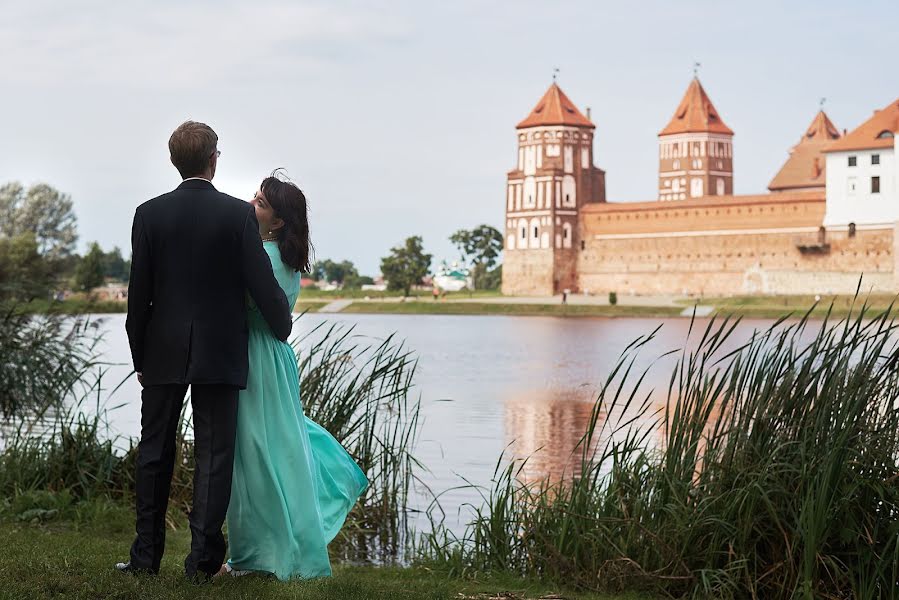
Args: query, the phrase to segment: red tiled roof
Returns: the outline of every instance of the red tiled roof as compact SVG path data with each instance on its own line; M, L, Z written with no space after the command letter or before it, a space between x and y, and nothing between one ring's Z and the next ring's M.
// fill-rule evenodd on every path
M706 132L733 135L733 131L724 124L718 112L713 105L698 79L694 77L690 83L683 98L668 125L660 132L658 136L692 132Z
M894 144L894 137L899 131L899 98L882 109L875 111L874 115L857 128L826 148L825 152L829 152L883 148L892 148Z
M517 129L539 126L562 125L594 128L593 123L585 117L562 91L557 84L553 83L528 116L517 125Z
M799 188L825 188L825 159L823 155L824 149L835 140L839 139L840 135L839 131L823 111L819 111L806 131L799 143L791 149L790 156L769 184L768 189L773 192Z

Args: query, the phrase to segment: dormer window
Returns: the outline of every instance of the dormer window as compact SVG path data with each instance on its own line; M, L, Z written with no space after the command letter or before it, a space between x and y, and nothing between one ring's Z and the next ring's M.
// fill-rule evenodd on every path
M885 139L894 138L894 132L887 130L883 130L885 131L880 132L877 137L879 139Z
M857 166L857 157L855 156L849 156L848 159L848 165L849 167L853 167Z

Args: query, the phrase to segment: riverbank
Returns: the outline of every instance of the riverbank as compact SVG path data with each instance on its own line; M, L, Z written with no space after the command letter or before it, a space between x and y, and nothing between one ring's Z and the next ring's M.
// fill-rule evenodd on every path
M692 317L695 309L697 316L732 315L741 317L775 319L790 315L801 316L808 312L812 318L845 317L866 302L872 315L888 310L897 298L892 295L875 295L859 298L851 296L756 296L713 298L693 298L673 296L625 296L612 306L606 297L570 295L564 305L559 297L505 297L489 291L472 294L455 293L439 300L423 295L405 298L383 294L376 297L362 296L352 291L346 294L315 292L302 294L295 307L295 312L316 312L360 314L455 315L655 318ZM39 313L75 314L93 313L98 314L125 313L128 304L120 301L92 301L86 298L74 298L59 302L35 301L26 306L28 311Z
M182 560L189 550L189 529L184 526L169 532L160 577L130 576L113 571L113 563L126 559L133 534L132 512L125 507L96 501L83 505L81 520L40 522L39 515L30 523L10 516L0 519L0 536L4 541L4 550L0 555L0 599L17 599L59 597L75 599L115 598L121 600L228 598L314 599L319 600L427 599L436 600L491 599L514 600L560 598L575 600L643 600L650 596L626 595L615 596L581 593L508 575L496 575L474 579L455 578L425 566L407 568L335 565L334 577L325 580L285 582L259 577L221 578L206 586L196 586L188 583L183 576Z

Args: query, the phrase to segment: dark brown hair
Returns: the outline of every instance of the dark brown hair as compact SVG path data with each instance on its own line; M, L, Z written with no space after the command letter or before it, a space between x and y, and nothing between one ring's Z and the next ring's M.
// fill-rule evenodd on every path
M284 226L275 231L282 261L298 272L310 273L313 248L310 240L307 201L305 195L293 182L284 179L279 169L263 180L260 189L277 217L284 221Z
M208 166L211 155L216 152L218 138L216 133L207 124L191 121L185 121L172 134L169 141L169 146L171 161L184 179L202 174Z

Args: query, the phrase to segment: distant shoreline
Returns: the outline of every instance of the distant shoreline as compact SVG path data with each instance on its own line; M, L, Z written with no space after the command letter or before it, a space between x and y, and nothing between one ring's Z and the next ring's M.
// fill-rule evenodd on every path
M854 299L848 296L823 297L812 310L816 298L803 296L712 298L700 299L678 298L628 298L615 306L594 298L572 297L570 303L562 304L560 299L484 296L469 298L458 296L436 301L426 296L366 299L362 298L318 297L310 295L297 301L293 311L298 313L349 314L513 316L547 316L569 318L691 318L696 307L696 316L730 315L748 318L776 319L785 316L801 317L811 310L809 318L820 319L828 316L840 318L857 312L866 299L871 317L888 309L896 298L892 296L876 296ZM126 312L127 304L121 301L90 301L79 299L51 303L42 301L30 303L29 310L36 313L79 314L120 314Z

